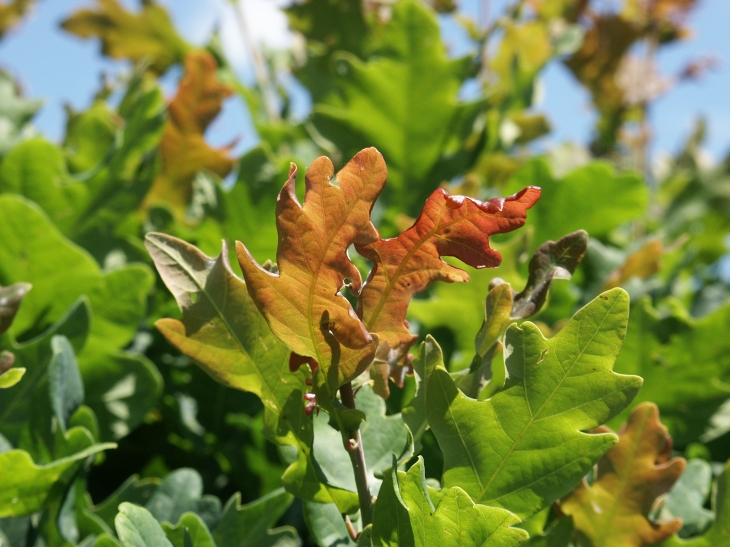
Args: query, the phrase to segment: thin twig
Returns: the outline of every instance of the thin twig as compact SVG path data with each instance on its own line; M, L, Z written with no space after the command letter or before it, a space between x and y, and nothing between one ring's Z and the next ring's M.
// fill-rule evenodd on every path
M350 457L354 473L357 488L363 528L372 523L373 514L372 497L369 490L366 465L360 430L359 429L353 432L348 432L345 441L345 447ZM349 382L340 387L340 393L343 404L349 408L356 409L352 384Z
M275 89L263 56L256 42L250 34L243 7L242 0L230 0L233 5L244 42L245 46L250 53L256 79L261 90L265 109L270 120L277 121L281 120L278 108L278 102Z

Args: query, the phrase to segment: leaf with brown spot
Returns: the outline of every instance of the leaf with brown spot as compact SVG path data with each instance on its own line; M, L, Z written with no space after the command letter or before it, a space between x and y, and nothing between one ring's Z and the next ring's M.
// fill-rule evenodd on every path
M441 256L454 256L474 268L497 267L501 261L500 253L489 246L489 235L509 232L522 226L526 219L526 212L540 197L540 188L528 187L511 197L491 199L485 202L462 196L451 196L443 189L436 190L428 199L419 217L413 225L397 237L355 246L359 253L373 261L374 266L362 291L358 311L369 331L375 333L392 347L410 343L412 338L405 317L411 298L434 281L465 282L470 279L467 273L444 262Z
M61 27L67 31L83 38L99 37L102 43L102 54L117 59L128 59L134 62L145 61L150 63L150 69L158 74L164 73L171 65L181 61L190 46L178 35L166 10L152 0L143 1L141 10L137 13L128 11L116 0L97 0L97 7L90 9L81 9L62 22Z
M585 480L561 502L562 512L572 516L580 546L601 547L643 547L665 540L682 528L681 518L659 523L648 519L657 498L668 492L684 470L686 462L683 458L670 458L673 444L666 427L660 423L658 408L652 403L642 403L633 410L626 424L619 433L619 441L598 462L595 482L589 486ZM601 431L611 431L604 427Z
M185 74L181 80L177 94L169 105L169 117L160 146L162 161L162 170L155 180L145 201L148 206L161 201L169 204L181 215L191 200L193 180L198 171L208 170L223 178L230 173L235 162L228 154L229 148L215 149L209 146L204 139L204 131L221 110L223 101L233 93L232 87L219 82L216 76L217 63L211 55L204 51L195 51L188 54L185 60Z
M382 155L374 147L359 152L333 179L334 169L331 161L325 157L317 158L307 170L304 205L300 204L295 193L296 167L292 165L289 178L279 195L276 216L279 244L277 251L278 275L270 273L259 266L242 243L237 242L238 256L250 294L274 333L295 353L314 359L323 373L324 380L332 392L364 371L373 359L377 344L376 337L370 335L346 299L340 292L349 277L351 290L357 294L362 284L360 273L348 257L347 249L351 244L366 245L378 240L378 232L370 221L370 212L385 183L387 171Z

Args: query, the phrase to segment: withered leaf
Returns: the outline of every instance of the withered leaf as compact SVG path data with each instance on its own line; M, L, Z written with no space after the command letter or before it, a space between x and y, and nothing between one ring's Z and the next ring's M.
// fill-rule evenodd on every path
M223 178L231 172L235 162L228 154L228 148L214 149L207 144L204 138L204 131L221 110L223 101L233 93L232 87L219 82L216 76L217 64L213 56L204 51L193 51L185 57L185 74L181 80L177 94L169 104L169 117L160 146L162 161L162 170L155 180L146 198L147 206L159 201L169 203L178 213L182 213L190 202L194 177L198 171L208 170Z
M276 216L279 243L277 251L278 274L270 273L259 266L242 243L237 242L238 257L251 296L273 331L295 353L313 359L323 372L325 381L332 392L361 373L373 359L377 344L376 337L370 335L344 296L340 292L348 277L352 292L359 293L362 283L360 273L347 255L347 249L351 244L366 245L378 240L378 232L370 221L370 211L385 183L387 171L382 155L374 147L359 152L333 179L334 167L328 158L320 157L311 164L306 173L306 192L303 206L295 195L296 166L292 165L289 178L279 195Z
M436 190L428 199L419 217L411 227L396 237L366 244L360 243L356 245L358 252L373 261L374 266L362 291L358 311L369 332L375 333L392 347L410 343L412 338L405 318L409 303L415 294L423 290L433 281L464 282L470 280L467 273L444 262L441 256L454 256L474 268L495 267L501 263L501 255L489 246L489 235L511 231L525 224L527 210L540 198L540 188L528 187L511 197L491 199L485 202L462 196L451 196L443 189Z
M645 279L658 272L661 266L661 259L665 249L660 239L653 239L634 252L628 255L625 262L610 274L608 278L605 282L601 290L607 290L621 285L633 278Z
M150 69L158 74L162 74L173 64L181 61L189 47L177 33L166 10L152 0L142 1L142 10L137 13L127 11L117 0L97 0L96 9L81 9L72 15L61 24L62 28L83 38L99 37L102 42L102 51L104 55L118 59L128 59L135 62L145 61L150 63Z
M589 486L585 480L561 502L562 511L572 517L576 532L582 540L581 545L589 545L593 547L643 547L657 543L670 537L682 527L681 518L665 522L650 521L649 515L658 496L668 492L684 470L686 462L683 458L670 458L673 444L666 427L660 423L658 408L652 403L642 403L633 410L625 426L619 433L619 441L598 462L595 482ZM603 426L602 431L610 431Z

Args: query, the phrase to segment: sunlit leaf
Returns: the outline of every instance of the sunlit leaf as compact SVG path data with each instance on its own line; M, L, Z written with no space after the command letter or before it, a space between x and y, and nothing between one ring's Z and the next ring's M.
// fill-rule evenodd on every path
M464 103L458 100L459 88L477 67L471 58L450 59L442 42L435 13L419 1L405 0L394 4L391 18L386 26L370 59L366 62L347 52L338 53L333 60L335 77L334 89L313 106L312 120L318 130L348 157L367 146L376 146L385 157L389 170L389 178L385 193L389 201L398 204L401 213L416 215L425 200L441 182L454 176L469 159L478 140L465 142L472 135L474 122L483 103Z
M18 24L29 9L35 4L35 0L10 0L1 4L0 5L0 38L2 38L7 32Z
M5 154L20 142L30 137L35 133L29 123L37 111L41 108L43 101L24 98L18 85L9 74L0 70L0 118L3 122L0 128L0 156ZM2 12L4 8L0 4L0 38L2 35ZM22 0L13 3L17 4L24 3Z
M277 256L278 275L261 268L242 244L238 244L238 256L251 296L275 334L295 353L314 359L321 370L323 379L332 393L341 385L358 376L372 361L377 344L362 324L347 300L340 292L347 277L353 292L358 293L362 284L360 272L347 256L347 248L354 243L363 245L377 241L378 233L370 221L370 211L385 182L387 173L383 157L373 148L361 151L333 178L334 170L331 162L324 157L318 159L307 169L304 205L300 204L295 193L296 168L292 166L289 179L280 193L277 208L277 227L280 235Z
M484 202L461 196L453 197L441 189L435 191L428 200L415 224L396 238L380 240L373 243L356 245L358 252L373 261L374 266L362 291L358 310L367 328L393 347L410 343L412 338L405 319L409 303L415 294L424 290L432 281L463 282L470 280L467 273L442 261L440 256L454 256L474 268L497 267L501 260L500 254L489 246L489 235L511 231L524 225L527 209L533 206L540 196L540 189L529 187L509 198L497 198Z
M432 545L451 546L507 547L516 546L528 536L525 531L509 527L519 522L518 518L507 510L475 504L461 488L453 487L438 491L426 486L423 461L420 457L407 473L398 472L396 466L385 475L382 490L376 502L373 529L373 547L428 547Z
M666 539L682 528L682 519L659 522L651 520L649 516L657 497L667 493L682 473L687 462L682 458L671 458L672 442L666 428L660 422L657 407L649 403L642 403L632 411L625 426L619 434L619 440L598 463L594 482L590 486L585 480L571 493L561 501L561 510L572 517L576 532L582 539L581 545L596 547L642 547L654 544Z
M169 117L160 145L160 152L162 160L162 170L155 180L146 199L147 206L161 201L170 205L179 213L183 213L192 196L192 185L195 174L201 170L210 171L223 178L233 169L234 161L228 154L228 148L214 149L207 144L204 138L204 132L221 110L224 99L231 95L233 91L229 86L219 82L216 76L217 65L213 56L203 51L193 51L185 57L185 73L180 82L177 94L169 104Z
M189 47L177 33L166 10L153 1L141 1L142 9L137 13L128 11L116 0L97 0L95 8L88 8L77 11L62 23L62 28L83 38L99 38L102 43L102 53L113 58L150 62L150 68L159 74L164 73L172 64L180 62Z
M536 326L528 322L508 328L505 341L508 379L504 389L485 401L476 401L461 394L443 366L435 368L428 381L426 410L429 424L444 454L444 486L457 485L465 489L476 503L505 507L521 517L529 517L565 494L616 441L615 435L605 433L589 435L582 432L606 422L627 406L641 385L641 378L614 374L611 369L625 336L628 312L628 295L619 288L598 297L575 315L555 337L546 340Z
M124 501L119 507L119 513L115 519L116 530L123 547L173 547L172 543L168 540L161 526L147 510L143 508Z
M91 444L80 451L54 461L46 465L36 465L28 453L21 450L12 450L0 454L0 517L28 515L42 509L55 483L70 469L80 466L84 459L107 449L115 448L115 444Z

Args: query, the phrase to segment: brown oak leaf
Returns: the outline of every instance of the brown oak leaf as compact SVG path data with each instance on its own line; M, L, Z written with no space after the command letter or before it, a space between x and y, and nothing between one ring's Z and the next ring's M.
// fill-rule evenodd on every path
M358 312L369 332L376 334L393 348L413 342L405 317L412 297L435 281L466 282L470 279L467 273L444 262L441 256L453 256L475 268L496 267L501 263L500 253L489 246L489 235L509 232L524 225L527 211L540 197L540 188L528 187L511 197L491 199L485 202L462 196L452 196L442 189L434 191L426 202L419 217L411 227L395 238L378 240L367 244L356 244L357 251L375 263L360 296Z
M162 160L162 170L156 178L144 202L148 206L158 202L165 202L181 215L191 200L194 177L198 171L208 170L223 178L229 174L235 163L228 153L230 147L215 149L209 146L204 138L204 131L221 110L223 101L233 93L232 87L218 82L216 75L217 64L213 56L204 51L192 51L185 57L185 74L181 80L177 94L168 105L169 117L160 145L160 152Z
M367 331L347 300L340 292L348 278L351 291L357 295L363 285L360 274L346 253L351 244L365 245L377 241L379 236L370 219L370 212L385 183L388 171L381 155L374 147L359 152L333 179L334 169L331 161L325 157L316 158L305 173L306 190L304 204L300 204L295 194L296 166L292 165L289 178L278 197L276 219L279 241L277 252L278 274L271 273L258 265L242 243L237 242L238 257L251 296L273 331L294 353L313 359L318 365L332 393L340 386L362 373L374 358L378 339Z
M580 547L641 547L655 544L668 538L682 527L681 518L665 522L650 521L649 515L658 497L668 492L684 470L687 462L682 458L670 458L673 443L665 426L660 423L658 408L652 403L642 403L633 410L626 424L619 433L619 441L598 462L595 482L591 485L584 481L560 503L562 511L572 517ZM600 431L611 431L603 426Z

